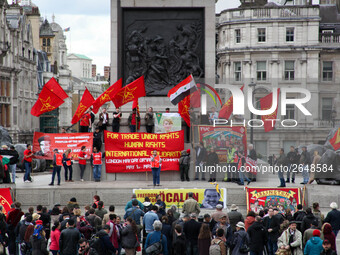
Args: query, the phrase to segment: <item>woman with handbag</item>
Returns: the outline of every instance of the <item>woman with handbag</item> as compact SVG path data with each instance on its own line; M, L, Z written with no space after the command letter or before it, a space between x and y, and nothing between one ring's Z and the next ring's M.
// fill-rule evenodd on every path
M243 222L238 222L236 225L236 231L234 234L231 246L232 250L232 255L241 255L248 254L249 250L249 242L250 242L248 233L245 230L245 226Z

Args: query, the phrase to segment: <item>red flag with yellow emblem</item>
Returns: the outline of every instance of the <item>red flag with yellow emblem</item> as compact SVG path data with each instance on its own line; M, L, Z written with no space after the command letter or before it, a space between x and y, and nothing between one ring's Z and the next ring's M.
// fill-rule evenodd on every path
M189 127L191 126L190 119L189 108L190 110L190 95L186 97L183 100L178 103L178 111L181 116L186 123Z
M39 95L38 99L34 105L31 110L31 114L34 116L38 117L42 114L53 110L57 108L62 104L64 103L64 100L60 98L53 92L46 87L44 86Z
M268 115L263 115L262 114L261 119L264 123L264 128L265 132L269 132L274 129L276 121L278 107L276 107L276 110L272 113ZM260 99L260 102L261 110L266 110L271 108L272 104L273 93L271 93L266 96ZM280 89L278 89L277 96L277 103L278 105L279 95Z
M119 90L114 96L112 100L116 107L117 108L127 103L135 100L139 98L139 97L143 97L146 96L144 80L144 76L141 76L141 77L132 82Z
M2 211L0 211L0 213L4 213L6 216L11 209L11 206L13 203L11 195L10 188L1 188L0 191L0 203L2 206Z
M80 102L74 115L71 122L73 124L77 123L81 118L85 112L93 103L95 101L93 97L90 92L89 92L87 88L86 88Z
M67 94L55 79L53 77L43 86L49 89L52 92L57 95L60 99L64 100L64 99L68 98L68 96Z
M219 112L219 116L217 116L221 119L225 119L228 120L230 117L233 111L233 96L231 96L228 100L222 107ZM241 88L242 92L244 88L244 84Z
M112 100L117 92L122 88L122 79L120 79L112 85L95 100L93 104L93 108L92 111L96 114L101 106L107 102Z
M334 149L335 150L339 150L340 148L340 128L338 128L338 129L335 133L335 134L329 141Z

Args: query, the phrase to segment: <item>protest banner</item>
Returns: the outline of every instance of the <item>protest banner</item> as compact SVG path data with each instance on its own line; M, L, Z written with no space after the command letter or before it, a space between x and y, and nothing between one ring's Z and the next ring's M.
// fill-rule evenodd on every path
M182 129L181 124L182 119L179 113L155 113L156 117L155 124L155 133L165 133L179 131Z
M93 133L47 133L35 132L33 140L33 151L36 158L44 159L53 160L53 150L57 148L59 153L64 153L68 149L72 150L71 154L74 160L78 160L78 154L82 146L86 146L86 152L89 156L92 152L93 138Z
M257 213L266 207L274 207L278 208L280 212L284 213L285 209L291 209L293 215L296 210L297 205L301 202L300 192L300 188L252 188L246 187L247 205L247 210L249 211L251 210Z
M156 195L161 195L162 200L166 205L167 208L169 208L173 205L177 205L177 208L182 208L184 202L188 197L188 192L193 192L194 198L199 204L201 208L210 209L215 209L217 204L221 204L225 208L227 208L227 192L225 188L217 189L212 188L208 189L164 189L160 190L154 189L134 189L133 192L136 196L137 200L143 203L145 197L149 197L152 204L155 204L156 200Z
M243 151L244 151L246 156L247 149L247 145L246 128L242 126L224 127L202 126L198 126L199 134L199 141L204 143L205 148L206 148L208 152L211 148L214 148L219 158L220 163L227 163L227 150L230 148L235 148L239 147Z
M161 165L161 171L175 170L179 171L179 160L181 152L184 148L184 132L180 131L161 134L141 133L115 133L106 131L104 132L105 146L105 153L106 171L107 173L128 172L138 172L151 171L150 157L153 150L157 150L160 154L159 154L163 161Z
M0 191L0 205L4 206L3 207L2 214L3 212L6 216L11 209L11 204L13 204L12 197L11 198L10 188L1 188Z

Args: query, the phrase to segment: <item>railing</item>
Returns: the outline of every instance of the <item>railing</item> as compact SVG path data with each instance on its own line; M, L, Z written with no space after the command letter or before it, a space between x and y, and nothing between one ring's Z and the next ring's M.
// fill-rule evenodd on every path
M296 16L300 16L301 8L302 7L286 7L280 10L280 17L287 17Z
M253 16L256 17L270 17L271 15L271 9L267 8L263 9L254 9L253 12Z
M340 34L327 33L324 33L320 34L319 42L320 41L322 43L340 43Z

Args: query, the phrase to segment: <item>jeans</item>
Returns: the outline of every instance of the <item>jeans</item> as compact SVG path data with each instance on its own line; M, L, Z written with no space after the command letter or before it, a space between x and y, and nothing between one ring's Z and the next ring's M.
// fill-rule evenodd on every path
M136 131L136 125L130 125L129 128L130 126L130 131L131 133L135 133Z
M278 176L280 180L280 186L281 186L285 187L286 185L283 172L279 171L278 174Z
M306 165L302 166L303 170L302 168L302 173L303 181L305 184L308 183L309 179L309 172L308 174L309 170L307 169L309 169L308 165Z
M202 180L205 180L205 172L203 172L204 168L204 163L202 169L200 166L200 162L196 162L195 169L195 173L196 171L195 177L195 179L199 179L199 174L201 171L202 175ZM196 169L198 170L197 172Z
M72 176L73 170L72 165L70 166L64 165L65 173L65 181L70 180L72 180ZM68 172L69 174L69 180L68 177Z
M16 164L11 164L13 165L9 165L9 169L12 175L12 182L15 183L16 169Z
M270 238L269 236L267 244L268 250L268 255L274 255L276 252L278 248L277 243L276 241L272 241Z
M80 170L80 179L83 179L84 174L86 166L86 163L85 165L83 164L79 164Z
M60 179L61 166L54 166L53 168L52 179L51 184L54 184L55 175L57 174L58 180L58 185L60 184L61 178Z
M160 184L160 167L156 168L150 168L152 169L153 181L154 187L156 184Z
M94 165L93 168L93 176L95 180L100 180L101 176L101 171L102 165Z
M196 244L191 244L189 241L187 244L187 253L185 254L190 255L196 255L200 254L198 252L198 245Z
M30 180L31 166L31 162L29 162L25 161L24 164L25 170L24 181L29 180Z
M240 182L243 186L244 182L245 179L247 182L250 182L250 180L247 176L246 178L244 171L246 170L242 169L242 171L240 168L239 175Z
M293 171L292 167L293 169L292 164L288 164L288 169L289 169L287 173L287 179L290 179L290 175L291 171ZM292 174L292 178L291 176L292 180L295 180L295 168L293 173Z

